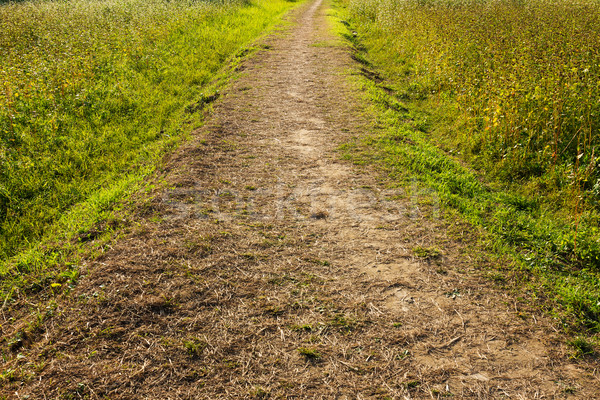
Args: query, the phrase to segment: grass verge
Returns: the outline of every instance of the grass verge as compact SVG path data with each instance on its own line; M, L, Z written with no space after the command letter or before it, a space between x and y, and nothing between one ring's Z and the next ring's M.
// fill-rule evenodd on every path
M436 95L427 95L422 92L417 97L410 95L414 82L409 68L405 74L398 73L402 63L398 56L398 43L389 40L389 34L376 18L368 20L348 11L348 2L338 1L335 5L341 24L345 26L344 36L354 48L354 58L360 63L359 72L355 77L372 109L377 130L366 137L359 138L343 147L345 156L359 164L368 163L378 165L400 185L417 184L432 190L443 206L446 217L465 219L478 233L480 248L497 260L510 260L508 265L499 266L517 276L522 299L544 308L569 332L585 332L592 336L600 332L600 275L598 271L599 250L597 214L594 210L579 213L578 218L571 218L569 206L560 207L541 196L519 190L518 186L502 180L466 157L462 157L456 143L444 141L438 131L445 130L444 135L461 134L461 115L457 103L450 97L443 99Z
M0 253L0 275L2 279L2 309L8 304L16 291L33 292L71 282L77 275L78 252L87 241L111 234L119 225L118 210L132 193L144 186L144 181L160 164L163 157L202 123L204 113L218 96L218 88L234 76L238 63L255 49L251 43L280 23L282 14L298 4L287 0L213 2L114 0L99 3L85 0L67 2L37 1L0 5L0 64L8 67L0 68Z

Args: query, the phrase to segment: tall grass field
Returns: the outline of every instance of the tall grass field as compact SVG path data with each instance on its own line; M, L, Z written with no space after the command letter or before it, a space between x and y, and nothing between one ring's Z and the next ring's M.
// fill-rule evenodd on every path
M224 65L231 63L242 49L279 21L282 13L294 6L293 2L281 0L221 0L217 1L185 0L35 0L20 2L0 3L0 266L32 248L51 232L61 231L73 213L80 213L72 227L95 218L121 196L128 186L150 171L165 152L199 123L200 116L189 112L188 106L202 100L213 88L211 84ZM32 268L24 261L19 268L26 270Z
M551 297L568 311L560 317L567 324L600 332L600 2L582 0L339 0L346 24L359 35L347 35L355 46L357 57L366 67L378 72L384 80L367 83L367 91L381 106L380 117L393 127L385 135L369 137L369 146L377 149L374 157L399 176L408 174L436 189L442 201L485 232L488 248L501 254L510 253L517 261L514 267L535 272L537 279L531 289L532 296Z
M600 89L600 3L594 1L566 0L553 1L539 0L438 0L352 0L349 5L351 14L372 28L385 32L386 45L394 54L394 73L410 77L411 85L407 89L412 96L436 96L454 101L465 118L465 126L454 133L453 142L475 162L506 180L521 182L529 181L542 191L579 187L586 200L597 206L600 193Z

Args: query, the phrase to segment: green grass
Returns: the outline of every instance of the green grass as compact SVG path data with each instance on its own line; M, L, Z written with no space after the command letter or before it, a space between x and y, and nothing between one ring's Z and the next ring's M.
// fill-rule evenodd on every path
M310 348L302 347L297 349L297 351L307 359L310 360L317 360L323 357L322 356L317 350Z
M574 191L589 205L598 205L600 190L600 171L597 159L600 151L600 94L598 90L600 79L600 4L594 1L576 0L545 1L541 0L508 1L452 0L357 0L348 2L348 11L356 24L367 32L377 53L385 53L386 75L407 83L403 88L402 97L416 99L433 98L441 102L451 102L460 119L460 130L437 130L439 138L457 150L474 165L503 180L522 184L526 181L531 190L554 196L556 203L570 202L572 210L581 205L581 199L569 194Z
M0 274L21 276L30 272L38 273L50 266L66 262L64 249L70 247L72 238L109 216L114 206L139 187L144 178L152 173L164 155L201 124L203 112L218 95L217 88L233 75L236 64L253 49L249 45L258 37L273 28L284 12L295 6L294 2L282 0L258 1L192 1L91 0L45 1L39 0L0 5Z
M200 357L202 353L208 345L207 343L197 338L191 338L191 339L183 341L183 346L186 350L189 355L194 358Z
M416 246L418 247L413 248L413 253L418 257L425 260L429 260L438 258L442 255L441 251L435 248L429 247L430 248L420 246Z
M587 88L599 86L599 75L593 67L583 75L573 75L572 69L582 67L582 52L589 55L588 61L595 64L600 41L584 41L574 21L589 26L587 21L600 17L600 7L596 3L562 2L549 4L536 0L520 2L474 2L370 0L339 0L337 6L347 30L343 35L351 42L362 71L356 80L373 106L376 130L370 135L344 146L346 156L358 163L377 163L399 184L407 186L416 184L433 191L449 218L458 217L470 224L480 237L479 247L493 257L511 263L501 267L517 273L522 287L521 298L542 306L569 330L600 332L600 245L599 216L594 189L587 184L597 177L597 168L587 168L598 153L595 120L582 119L576 125L574 115L593 115L598 104L597 93L582 90L578 101L572 100L570 90L544 87L542 98L550 96L545 90L554 90L553 99L570 104L569 108L544 102L525 105L521 101L539 90L528 77L540 73L533 64L525 64L511 76L512 64L505 62L506 52L513 48L522 64L534 59L570 81L585 77ZM523 111L536 122L546 117L544 107L552 107L550 114L560 111L565 119L558 142L561 154L546 159L550 137L536 125L528 125L521 119ZM552 50L556 44L548 39L552 33L574 40L580 49L560 52L560 64L549 62L553 52L542 46L532 31L537 26ZM520 96L509 96L502 101L490 91L495 87L500 91L518 83ZM473 74L483 73L487 74L477 85L485 94L471 93ZM484 114L493 102L502 102L502 114ZM593 135L587 136L585 148L577 136L590 129ZM568 142L574 136L581 146L573 150ZM519 40L506 36L509 25ZM499 137L515 130L520 132L506 139ZM485 115L501 118L496 126ZM529 173L528 164L541 168L535 173ZM594 37L599 31L591 27L587 35ZM519 32L511 18L515 18L523 32ZM493 155L499 148L502 153L500 159ZM447 28L442 16L448 13ZM552 127L546 118L543 126Z
M576 337L571 340L567 343L573 348L574 352L572 355L572 358L579 358L587 356L591 356L595 354L595 348L594 344L587 339L583 337Z

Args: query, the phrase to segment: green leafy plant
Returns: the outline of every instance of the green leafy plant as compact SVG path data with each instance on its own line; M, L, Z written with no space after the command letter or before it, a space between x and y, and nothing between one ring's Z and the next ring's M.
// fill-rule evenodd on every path
M574 350L573 358L577 358L594 355L596 353L594 344L585 337L578 336L567 342Z
M309 348L303 347L297 349L299 353L305 357L306 359L313 360L317 360L321 358L322 358L322 356L317 350Z
M199 357L208 345L206 342L201 340L197 338L191 338L183 341L183 346L187 351L190 356L195 357Z

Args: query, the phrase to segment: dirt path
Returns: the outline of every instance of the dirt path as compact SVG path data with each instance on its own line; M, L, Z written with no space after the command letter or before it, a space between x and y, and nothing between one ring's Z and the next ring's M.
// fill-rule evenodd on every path
M373 127L346 75L355 67L348 51L328 30L323 0L311 0L294 15L294 25L281 35L267 39L263 50L244 65L244 72L221 97L209 122L169 162L163 177L175 188L159 195L151 206L140 211L140 222L88 267L89 271L69 298L63 299L53 317L47 320L38 338L30 338L10 362L16 377L4 380L0 392L10 398L135 399L343 398L495 398L597 398L600 394L597 374L588 364L568 361L562 339L539 314L520 319L517 301L478 276L461 240L470 239L460 228L438 218L436 207L424 194L386 188L387 182L373 171L341 161L337 147L353 136ZM415 259L414 248L440 248L443 254L422 262Z

